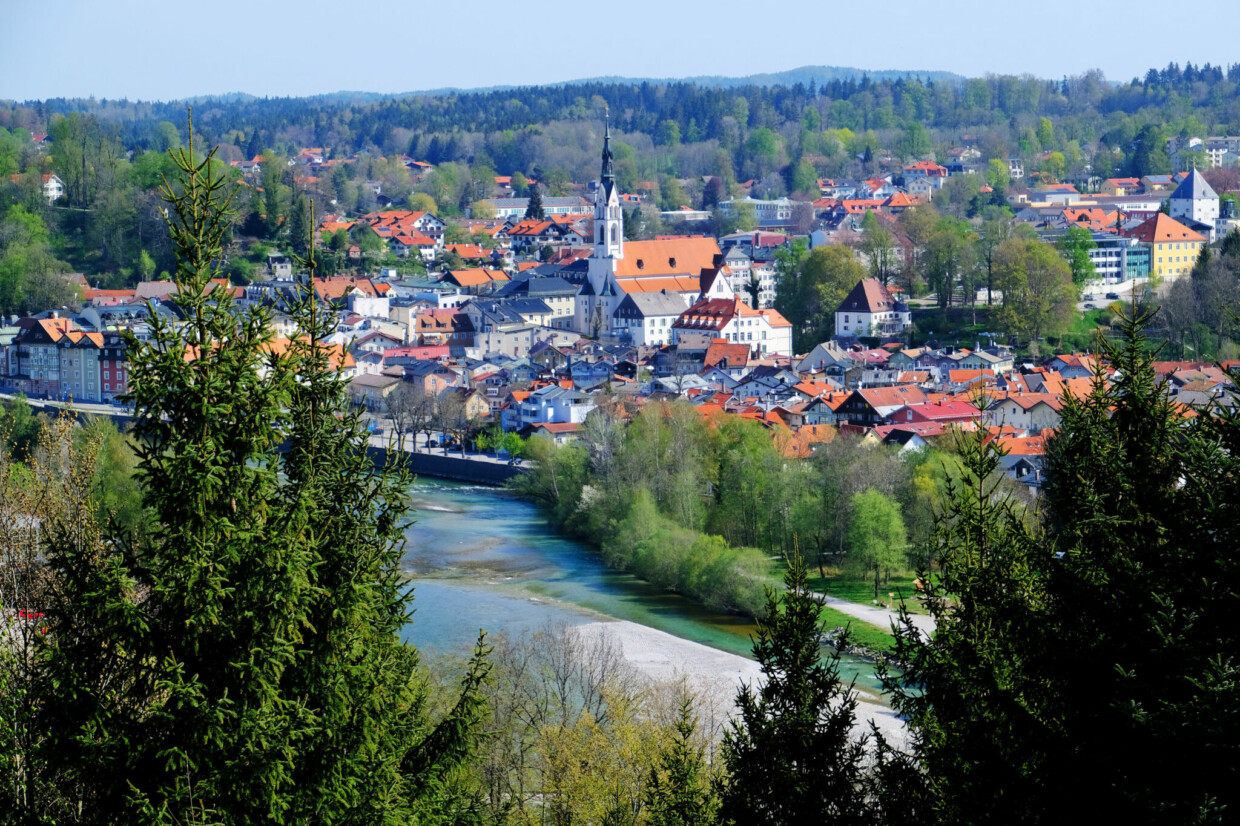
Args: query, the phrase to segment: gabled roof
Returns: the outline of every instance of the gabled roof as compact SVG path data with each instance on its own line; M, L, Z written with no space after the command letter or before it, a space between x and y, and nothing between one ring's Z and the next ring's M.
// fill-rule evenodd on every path
M730 343L723 339L714 339L708 347L703 361L704 367L709 368L726 362L729 367L743 366L747 365L750 353L749 345L742 343Z

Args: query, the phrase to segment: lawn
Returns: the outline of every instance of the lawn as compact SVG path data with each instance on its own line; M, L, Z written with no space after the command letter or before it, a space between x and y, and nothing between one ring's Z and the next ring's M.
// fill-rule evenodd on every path
M892 648L893 640L889 628L880 629L876 626L841 612L828 606L824 606L821 615L825 628L829 631L837 627L850 626L852 644L862 646L871 650L886 652Z

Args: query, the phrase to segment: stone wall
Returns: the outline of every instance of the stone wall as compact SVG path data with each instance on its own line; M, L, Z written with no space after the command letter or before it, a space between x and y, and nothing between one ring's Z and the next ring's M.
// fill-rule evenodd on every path
M482 461L450 455L406 452L404 455L413 473L417 475L485 485L501 486L509 479L523 472L523 468L492 461ZM387 461L388 448L371 447L367 450L371 458L377 465Z

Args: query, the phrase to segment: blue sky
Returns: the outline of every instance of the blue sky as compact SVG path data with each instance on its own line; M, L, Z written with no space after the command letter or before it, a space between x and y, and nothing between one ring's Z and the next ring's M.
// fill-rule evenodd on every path
M296 3L228 0L197 4L126 0L63 0L51 5L11 0L0 35L0 100L85 96L138 99L166 99L238 91L267 96L305 95L345 90L382 92L551 82L603 75L658 77L753 74L811 65L855 66L863 69L946 70L972 76L988 73L1025 73L1056 78L1100 67L1110 79L1126 80L1170 61L1223 64L1240 60L1235 44L1240 25L1240 3L1228 0L1200 13L1166 19L1173 6L1151 0L1054 6L1006 0L985 2L789 0L768 4L722 0L622 0L610 3L529 3L480 0L366 4L300 0Z

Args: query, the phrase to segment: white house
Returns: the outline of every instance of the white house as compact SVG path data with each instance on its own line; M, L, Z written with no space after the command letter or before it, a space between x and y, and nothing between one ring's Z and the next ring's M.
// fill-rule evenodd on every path
M556 385L548 385L532 392L519 404L520 425L524 426L533 424L562 423L580 424L596 406L586 394Z
M765 355L792 355L792 326L778 311L771 309L755 310L737 297L725 298L702 298L687 309L672 325L676 337L692 333L703 333L735 343L743 343Z
M907 304L897 301L878 279L868 278L860 281L837 308L835 315L835 329L837 335L866 336L877 336L897 334L907 329L911 324L911 311Z
M658 292L626 294L614 312L612 319L612 333L626 343L639 346L660 346L672 343L674 338L672 327L676 320L688 307L688 303L682 295L665 289Z

